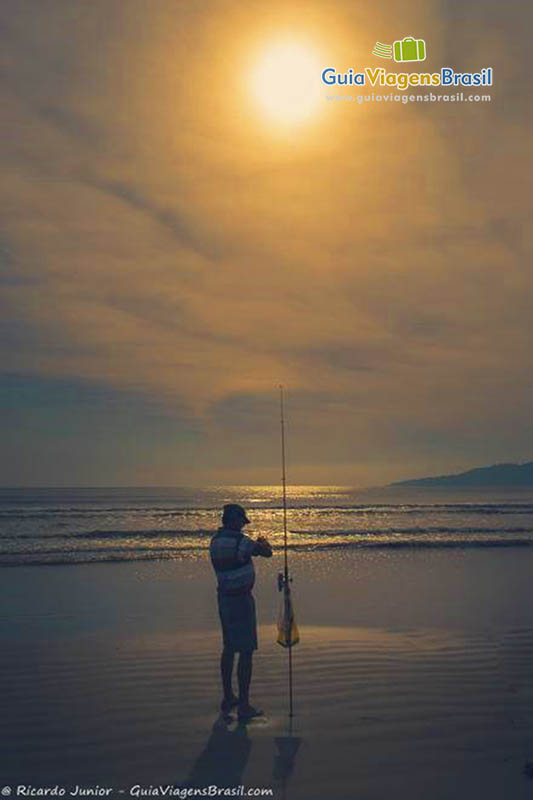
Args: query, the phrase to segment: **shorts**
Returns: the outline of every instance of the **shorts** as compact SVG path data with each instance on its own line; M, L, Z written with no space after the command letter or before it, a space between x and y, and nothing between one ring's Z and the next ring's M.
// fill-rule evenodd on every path
M251 651L258 649L255 602L253 595L249 593L240 595L225 595L218 592L218 606L222 629L224 648L234 652Z

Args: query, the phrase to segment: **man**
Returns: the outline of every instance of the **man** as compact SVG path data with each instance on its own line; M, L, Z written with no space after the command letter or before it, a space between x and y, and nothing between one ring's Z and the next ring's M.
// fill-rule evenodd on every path
M221 705L222 714L227 715L238 705L238 720L244 722L258 716L264 713L250 705L249 693L252 671L252 656L257 647L256 612L252 590L255 580L255 573L252 556L272 557L272 549L267 539L261 536L254 540L242 533L242 528L250 522L242 506L235 504L228 504L223 507L222 525L210 542L210 558L218 580L217 592L219 612L223 636L223 647L220 664L224 696ZM237 670L239 697L235 696L232 689L232 679L234 655L237 651L240 655Z

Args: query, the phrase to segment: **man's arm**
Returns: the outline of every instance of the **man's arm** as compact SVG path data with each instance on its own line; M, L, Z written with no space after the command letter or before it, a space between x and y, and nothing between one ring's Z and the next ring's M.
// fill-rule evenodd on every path
M255 542L254 550L252 554L269 558L271 557L273 553L272 548L268 540L264 536L259 536Z

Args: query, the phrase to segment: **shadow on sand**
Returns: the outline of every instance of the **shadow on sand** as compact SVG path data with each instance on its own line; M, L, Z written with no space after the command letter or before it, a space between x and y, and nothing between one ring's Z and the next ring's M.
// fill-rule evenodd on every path
M237 725L233 729L223 716L219 716L215 722L208 740L203 750L194 763L187 778L182 783L178 784L178 788L202 788L213 785L221 787L239 786L243 784L242 778L251 752L252 742L248 735L246 725Z
M195 788L205 788L210 786L225 787L236 787L244 785L243 776L251 753L252 745L246 724L231 725L221 714L214 722L209 738L204 748L192 766L190 772L184 781L175 784L176 788L184 789ZM288 785L294 768L296 755L303 739L292 735L290 729L287 736L277 736L274 741L277 751L274 757L272 778L274 787L281 789L282 798L287 797Z
M274 738L278 753L274 757L273 777L274 785L278 786L281 790L283 800L288 796L288 784L294 769L296 756L302 741L300 737L293 736L291 727L287 735Z

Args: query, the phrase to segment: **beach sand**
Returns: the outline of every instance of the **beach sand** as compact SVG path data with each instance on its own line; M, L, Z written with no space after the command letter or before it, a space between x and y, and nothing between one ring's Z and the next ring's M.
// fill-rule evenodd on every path
M281 557L259 561L256 591L260 648L255 657L251 699L267 711L266 721L244 727L223 725L217 713L221 697L218 668L220 642L213 574L205 559L3 569L0 670L3 688L1 785L113 787L113 796L130 796L131 787L231 785L272 789L272 797L343 800L498 798L531 798L533 782L524 772L525 763L533 760L533 606L530 595L533 555L531 548L479 548L422 550L347 550L293 555L294 601L302 642L293 650L295 715L289 732L287 712L287 652L274 642L279 599L275 580Z

